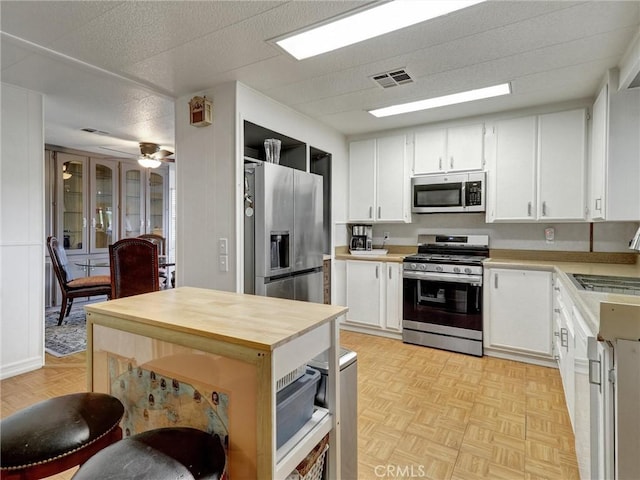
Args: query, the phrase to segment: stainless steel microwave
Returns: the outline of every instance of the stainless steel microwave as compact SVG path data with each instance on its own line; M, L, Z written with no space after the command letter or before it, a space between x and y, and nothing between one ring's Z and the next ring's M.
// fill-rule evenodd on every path
M470 172L468 173L460 173L429 175L412 177L411 185L412 201L412 213L424 213L485 212L485 172Z

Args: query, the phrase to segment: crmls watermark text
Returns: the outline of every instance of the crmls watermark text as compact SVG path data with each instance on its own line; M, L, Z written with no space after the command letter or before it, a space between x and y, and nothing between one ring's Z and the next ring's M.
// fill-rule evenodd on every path
M422 478L426 476L425 466L421 465L396 465L389 464L385 465L378 465L374 467L374 474L379 478Z

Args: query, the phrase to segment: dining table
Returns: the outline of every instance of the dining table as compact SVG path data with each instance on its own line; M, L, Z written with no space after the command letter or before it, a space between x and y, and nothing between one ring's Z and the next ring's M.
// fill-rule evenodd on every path
M89 259L85 259L85 260L74 262L75 265L83 269L87 276L91 276L91 273L96 269L110 269L110 261L102 259L95 260ZM168 269L171 267L175 267L175 262L169 260L164 256L160 255L159 258L159 269ZM173 287L174 285L173 277L169 273L169 269L166 276L168 281L165 282L165 288ZM103 272L98 274L104 274Z

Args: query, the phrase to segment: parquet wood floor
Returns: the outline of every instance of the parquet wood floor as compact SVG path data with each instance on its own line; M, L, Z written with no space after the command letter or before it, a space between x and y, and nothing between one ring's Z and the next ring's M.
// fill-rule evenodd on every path
M579 480L572 429L564 401L561 381L558 370L488 357L479 358L405 344L392 339L344 331L341 335L342 346L358 352L359 480L392 479L474 480L479 479L512 480ZM86 355L82 353L63 358L46 357L46 366L42 369L0 381L1 397L0 416L5 416L46 398L86 390ZM70 480L75 468L50 478L54 480Z
M530 480L544 479L563 480L579 479L572 431L558 370L490 357L480 358L405 344L395 340L343 331L341 335L341 345L358 352L359 478L364 480L379 479L396 479L473 480L477 479Z

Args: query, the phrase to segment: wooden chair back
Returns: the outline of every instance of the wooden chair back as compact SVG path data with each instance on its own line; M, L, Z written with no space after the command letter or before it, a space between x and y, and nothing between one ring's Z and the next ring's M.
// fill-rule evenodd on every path
M66 289L68 283L74 279L68 266L68 259L65 250L59 243L56 237L50 236L47 240L47 246L55 274L62 290Z
M147 240L139 238L124 238L109 246L111 277L111 290L113 299L157 291L159 290L159 270L158 249L157 245Z
M158 255L165 255L166 247L166 241L164 237L160 235L154 234L142 234L136 238L141 238L150 241L158 246Z

